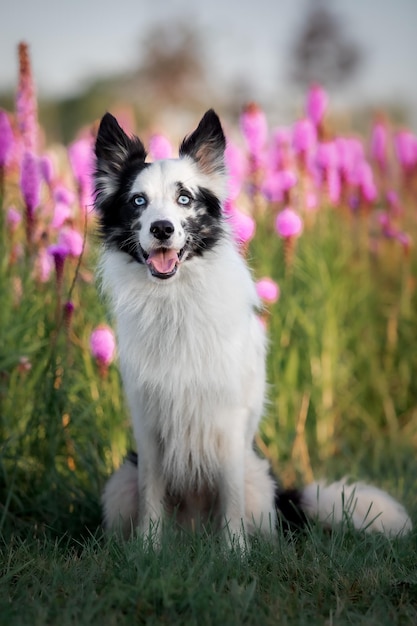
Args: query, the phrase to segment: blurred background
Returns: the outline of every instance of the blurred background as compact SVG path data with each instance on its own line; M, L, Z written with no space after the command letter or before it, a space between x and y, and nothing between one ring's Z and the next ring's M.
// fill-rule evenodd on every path
M335 125L364 131L378 108L383 108L395 122L417 128L417 81L415 77L415 63L417 59L417 0L255 0L152 0L73 0L69 3L50 0L14 0L12 7L3 0L0 46L0 106L11 109L15 94L18 68L17 43L24 40L29 46L40 105L40 120L50 138L68 142L80 127L100 117L106 109L134 116L137 128L170 124L173 136L188 128L203 111L213 105L225 119L237 117L246 102L255 100L267 112L270 124L284 124L300 113L306 86L315 81L322 83L330 94Z

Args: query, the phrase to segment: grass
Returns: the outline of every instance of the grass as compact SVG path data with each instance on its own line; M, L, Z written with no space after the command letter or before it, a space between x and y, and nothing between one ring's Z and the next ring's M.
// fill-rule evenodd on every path
M415 563L416 536L391 542L380 536L355 535L347 526L330 535L314 527L298 540L278 535L275 545L257 541L248 557L230 552L207 537L177 537L170 528L158 554L145 550L139 538L127 544L93 535L77 543L65 536L55 541L44 538L13 538L10 544L1 546L4 559L0 599L1 623L37 626L48 624L181 624L353 624L412 624L417 620L417 574Z
M0 624L14 625L209 624L417 624L417 531L398 541L353 532L348 523L330 534L314 526L297 538L278 533L274 543L256 540L248 557L229 551L210 536L180 536L168 525L160 552L146 551L139 537L125 544L101 534L100 493L107 477L132 443L117 362L102 376L89 351L89 335L96 325L109 319L91 276L96 264L96 248L88 225L88 246L81 261L67 258L63 284L38 281L33 272L39 250L25 251L24 228L11 233L6 224L4 210L1 214L2 252L0 271L0 549ZM269 400L258 443L285 484L294 484L325 475L335 479L347 474L380 485L406 504L414 521L417 517L417 400L416 258L413 252L406 254L398 244L375 235L371 217L347 215L342 211L323 207L305 228L290 266L286 265L282 244L273 231L273 214L269 211L257 217L257 234L247 253L256 277L271 276L280 284L281 298L268 312L270 347L268 362ZM2 206L21 202L16 185L7 186ZM61 305L70 298L75 308L71 323L65 322ZM409 202L407 230L416 237L417 231L413 205ZM23 244L24 253L14 259L13 252L17 243ZM81 217L77 227L85 229Z

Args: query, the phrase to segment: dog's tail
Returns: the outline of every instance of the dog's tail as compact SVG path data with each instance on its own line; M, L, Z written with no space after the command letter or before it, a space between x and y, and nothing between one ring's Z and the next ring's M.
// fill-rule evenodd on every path
M102 497L103 515L104 528L108 531L119 531L124 538L128 539L132 534L138 523L138 510L139 506L138 487L137 454L131 451L125 461L118 470L113 473L107 482L104 489Z
M284 529L291 529L303 526L310 520L316 520L326 528L330 528L345 521L351 524L355 529L367 532L379 532L389 537L404 535L412 530L412 522L407 512L403 506L386 492L378 488L361 482L352 483L344 479L327 485L324 481L312 483L300 490L277 491L276 498L276 508Z

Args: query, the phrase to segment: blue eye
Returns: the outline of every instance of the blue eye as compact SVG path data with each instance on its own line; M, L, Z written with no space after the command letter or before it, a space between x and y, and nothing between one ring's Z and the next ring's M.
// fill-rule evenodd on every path
M145 196L143 195L135 195L134 197L133 195L132 201L133 205L137 207L143 207L147 204L147 200Z
M191 202L191 198L188 195L182 194L178 197L177 203L184 206L189 204Z

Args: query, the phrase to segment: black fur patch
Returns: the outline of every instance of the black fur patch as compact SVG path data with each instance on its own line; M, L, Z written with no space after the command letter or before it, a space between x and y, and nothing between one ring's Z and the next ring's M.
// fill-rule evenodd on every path
M301 530L307 525L308 519L301 507L301 492L295 489L280 490L277 486L275 497L275 502L278 518L278 526L282 527L284 533Z
M127 253L140 262L144 262L138 255L138 250L137 239L134 232L141 228L137 223L132 229L133 224L138 220L142 211L139 207L134 207L131 201L132 197L131 189L134 181L140 172L151 164L148 163L128 162L121 171L118 177L117 191L111 196L104 199L99 206L99 232L101 237L107 245Z
M188 246L190 251L187 258L203 255L207 250L211 250L217 244L224 234L222 214L222 208L219 199L206 188L199 188L195 198L195 205L194 214L184 219L184 227L189 237Z

